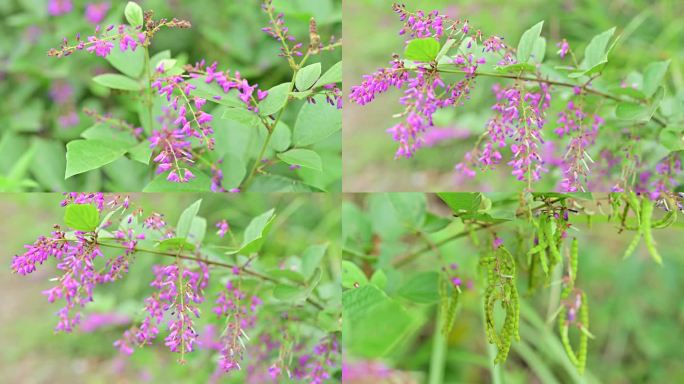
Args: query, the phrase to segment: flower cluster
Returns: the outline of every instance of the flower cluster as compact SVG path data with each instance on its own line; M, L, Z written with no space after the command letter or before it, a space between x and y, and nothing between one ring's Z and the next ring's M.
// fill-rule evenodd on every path
M181 354L181 363L185 353L193 351L198 335L194 328L194 319L200 316L198 305L204 301L204 290L208 284L209 274L207 265L201 262L197 262L198 270L194 271L183 266L180 262L170 265L156 265L152 267L155 278L150 285L156 291L145 299L145 306L146 316L139 326L132 328L124 333L123 338L115 342L115 346L124 354L132 354L134 345L149 345L158 336L161 323L166 320L169 333L165 340L165 344L170 350Z
M364 76L363 84L351 87L350 100L360 105L364 105L374 100L375 96L386 91L391 87L406 88L399 102L404 106L403 121L386 130L399 145L394 157L411 158L417 150L425 144L424 135L434 127L433 116L437 110L463 104L468 99L478 66L486 62L485 57L477 57L471 53L460 53L450 58L450 62L458 68L459 72L465 74L464 79L453 84L446 84L435 65L420 63L409 69L396 54L389 68L383 68L371 75ZM434 11L426 15L421 11L414 13L408 12L403 5L395 4L393 8L405 24L398 34L407 36L408 42L415 38L434 38L438 40L448 31L450 38L454 38L456 34L460 35L461 41L466 41L469 49L476 41L482 41L482 34L479 30L472 32L467 20L453 20ZM484 45L488 52L502 52L507 48L500 37L493 36L486 39Z
M101 3L90 3L86 5L85 14L85 18L92 24L96 25L102 22L105 18L111 6L109 2L103 2Z
M291 60L293 56L299 57L303 56L301 49L304 43L296 42L296 38L289 33L289 28L285 25L284 14L282 13L275 14L275 10L272 4L272 0L265 0L262 7L269 17L269 26L262 28L262 31L273 37L282 44L281 52L278 56L285 57Z
M224 372L228 372L242 369L240 364L243 359L245 350L245 341L249 339L245 331L253 327L256 321L256 312L262 301L258 296L254 295L248 299L246 293L239 288L239 280L229 280L226 284L225 289L220 293L213 311L220 317L225 317L228 319L226 327L222 334L220 341L221 346L219 362L219 366ZM237 281L237 285L233 283Z
M497 102L492 108L496 115L487 122L486 141L481 149L477 147L465 155L464 161L456 165L455 169L471 177L475 176L474 168L479 167L486 169L499 164L503 157L500 150L508 146L508 140L512 141L510 147L513 157L508 163L513 169L512 174L519 180L528 180L528 184L539 179L544 170L540 147L543 142L541 133L545 123L544 112L550 105L551 98L548 86L542 83L537 92L525 91L518 85L507 87L502 87L498 84L493 85L493 91Z
M48 0L48 13L53 16L58 16L63 14L70 13L73 9L73 5L72 0Z

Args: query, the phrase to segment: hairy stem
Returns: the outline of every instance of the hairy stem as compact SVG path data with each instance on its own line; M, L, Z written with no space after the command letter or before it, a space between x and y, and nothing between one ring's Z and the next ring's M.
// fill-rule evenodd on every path
M443 322L443 316L439 313L438 313L433 335L433 342L430 362L429 379L429 384L440 384L443 382L446 360L446 354L447 344L445 336L442 332Z
M272 124L265 124L268 132L263 145L247 178L243 183L240 189L243 191L247 190L251 184L259 168L259 165L269 144L276 127L281 119L284 112L290 101L290 94L294 89L296 76L299 70L295 67L288 92L288 96L284 104Z
M181 253L166 252L152 249L147 249L136 247L132 251L171 257L185 260L198 261L210 265L232 269L237 267L243 272L259 279L273 283L279 283L279 281L275 279L245 267L246 266L240 267L236 265L204 259L199 257L181 254ZM130 248L117 244L105 243L100 240L95 243L96 244L105 247L121 249L128 249ZM308 297L306 301L321 311L323 309L322 305ZM300 286L304 284L294 283Z

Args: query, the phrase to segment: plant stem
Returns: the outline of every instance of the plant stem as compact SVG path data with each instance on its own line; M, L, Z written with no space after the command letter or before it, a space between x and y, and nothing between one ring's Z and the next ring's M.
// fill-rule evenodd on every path
M429 384L441 384L443 381L446 359L446 355L447 345L445 336L442 332L443 322L443 315L438 311L433 334L433 342L430 362L429 379Z
M256 278L276 284L280 281L252 270L245 267L239 267L239 266L221 262L206 260L198 257L180 254L180 252L176 253L167 252L150 249L146 249L135 247L132 252L138 252L147 253L164 256L182 259L185 260L198 261L210 265L232 269L236 267L240 268L241 271ZM98 245L111 248L124 249L129 249L129 248L121 245L108 243L103 243L101 240L94 243ZM306 298L308 302L319 310L323 310L323 306L310 298ZM304 284L297 284L301 286Z
M592 88L589 88L588 83L582 84L575 84L559 81L555 81L541 78L525 77L514 75L501 74L485 72L475 72L473 76L481 76L499 78L513 79L532 82L545 83L551 85L573 88L578 87L582 88L587 93L593 94L598 96L620 102L628 101L617 96L602 92ZM443 73L462 74L466 74L466 72L461 70L437 68L437 71ZM667 126L666 122L654 115L652 117L653 121L663 127ZM639 104L644 104L644 100L639 100Z
M396 269L409 263L417 256L435 247L438 247L457 239L469 236L471 231L465 230L431 244L409 253L397 259L393 264ZM482 224L478 227L474 228L473 231L477 231L489 228L500 224L502 223L485 223L487 224ZM536 211L548 206L560 200L560 199L548 201L541 205L534 208L532 211ZM525 213L519 212L516 217L524 216Z
M290 95L294 88L296 76L299 70L295 67L290 85L285 103L277 114L275 121L271 125L265 124L268 132L263 145L247 178L243 183L240 190L244 191L248 189L257 173L259 165L263 157L266 150L277 125L282 117L282 116L290 101Z

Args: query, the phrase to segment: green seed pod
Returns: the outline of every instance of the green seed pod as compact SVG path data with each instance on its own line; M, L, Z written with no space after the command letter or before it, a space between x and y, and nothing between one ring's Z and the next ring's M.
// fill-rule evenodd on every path
M659 229L666 228L672 225L676 220L677 216L676 211L677 213L676 209L672 209L666 213L661 219L656 221L652 223L651 227L655 229Z
M589 315L589 309L586 295L583 291L581 298L582 302L581 307L579 313L581 325L588 332L581 332L580 334L579 351L577 361L577 367L580 374L583 374L585 369L587 357L588 343Z
M652 236L651 224L654 207L654 202L645 197L642 197L641 203L641 220L640 231L644 239L647 248L651 256L656 263L662 264L662 258L658 252L656 246L655 241Z
M460 291L454 286L452 289L451 297L448 303L448 308L447 308L442 331L444 335L449 335L453 327L454 322L459 299L460 295Z
M628 246L624 253L623 258L624 259L628 258L634 251L637 247L640 242L642 236L642 232L637 232L634 237Z

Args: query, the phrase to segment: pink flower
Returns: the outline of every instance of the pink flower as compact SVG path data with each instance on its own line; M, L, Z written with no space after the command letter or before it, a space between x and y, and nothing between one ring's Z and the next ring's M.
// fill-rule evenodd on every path
M48 0L48 13L53 16L57 16L71 12L73 9L73 5L71 0Z
M100 3L89 3L86 5L85 16L87 21L95 25L96 25L102 22L106 16L110 8L110 4L107 2Z

